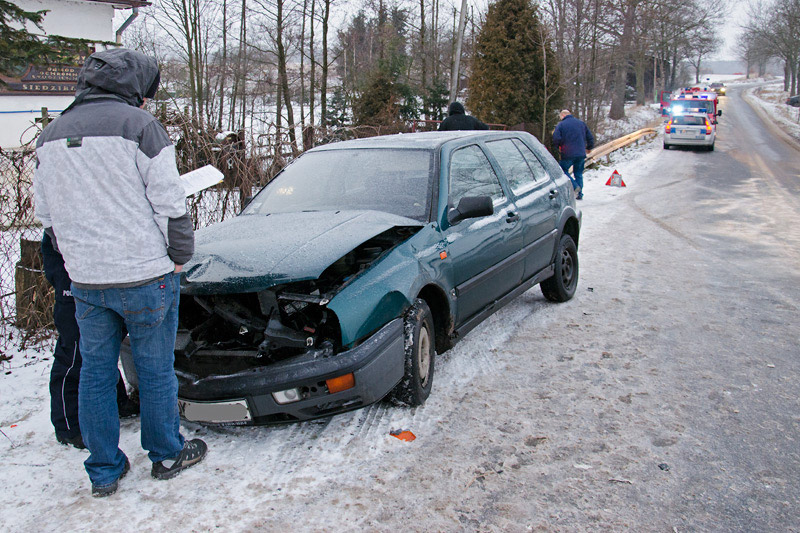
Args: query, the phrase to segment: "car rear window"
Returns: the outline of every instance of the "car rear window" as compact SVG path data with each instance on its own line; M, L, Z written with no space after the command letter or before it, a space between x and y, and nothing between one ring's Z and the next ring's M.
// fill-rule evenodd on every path
M429 203L432 185L433 152L428 150L382 149L342 149L306 153L287 167L255 197L244 213L253 214L284 213L306 211L366 210L382 211L423 221L429 219Z
M673 125L705 125L706 117L684 116L677 116L673 118Z

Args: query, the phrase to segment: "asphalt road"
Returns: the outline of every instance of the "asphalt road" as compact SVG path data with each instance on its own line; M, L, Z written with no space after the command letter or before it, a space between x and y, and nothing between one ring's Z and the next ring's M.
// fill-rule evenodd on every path
M581 282L576 300L558 307L542 303L534 289L512 306L509 315L531 310L497 352L497 371L475 381L446 419L450 432L411 473L410 479L441 479L441 469L458 471L459 463L450 459L471 438L476 482L468 484L443 483L431 499L473 530L642 531L800 531L800 267L800 151L777 137L741 97L742 87L732 87L730 95L722 100L716 152L671 149L655 156L621 194L593 200L588 186L581 246ZM402 497L410 512L429 517L435 528L449 529L441 514L419 510L419 498ZM471 418L483 419L483 430L477 435Z
M123 422L121 447L129 452L133 468L111 500L89 499L88 483L80 465L86 454L54 445L46 417L46 362L28 376L40 388L13 396L24 413L4 405L8 420L30 420L45 429L17 437L18 447L6 450L0 480L8 489L0 522L10 531L120 530L323 531L800 531L800 328L797 311L800 300L800 152L775 136L742 99L736 86L723 101L716 151L661 150L660 143L644 149L623 174L627 189L605 188L597 178L587 184L580 247L581 279L575 299L562 305L546 302L536 287L487 320L437 361L433 394L422 408L407 409L381 404L321 421L274 428L211 429L185 424L186 435L206 438L211 452L202 464L165 483L149 478L149 461L139 448L139 420ZM388 435L394 429L410 429L418 438L404 443Z

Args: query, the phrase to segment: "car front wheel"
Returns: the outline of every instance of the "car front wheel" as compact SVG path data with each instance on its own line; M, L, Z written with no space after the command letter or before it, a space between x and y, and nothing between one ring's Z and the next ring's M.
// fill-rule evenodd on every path
M435 355L435 334L432 313L424 300L417 299L404 318L405 352L405 370L403 378L390 394L390 399L398 403L414 407L424 404L431 392L433 379Z
M577 247L570 235L563 235L560 240L554 264L554 275L541 283L541 290L545 297L549 300L557 302L564 302L569 300L574 296L577 286L579 270Z

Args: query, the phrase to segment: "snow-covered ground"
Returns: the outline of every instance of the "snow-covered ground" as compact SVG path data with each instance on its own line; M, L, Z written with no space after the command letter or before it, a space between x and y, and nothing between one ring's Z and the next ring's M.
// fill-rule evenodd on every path
M650 127L660 119L660 108L658 104L653 105L637 106L625 105L625 118L620 120L612 120L607 117L607 109L602 110L604 117L598 126L595 134L597 146L643 128Z
M790 94L783 90L782 79L777 79L745 91L745 97L751 105L755 105L768 116L770 117L773 123L789 134L796 140L800 141L800 108L790 106L785 103Z
M203 464L168 482L156 482L149 477L149 461L140 447L139 419L122 421L121 447L129 456L133 469L121 483L119 493L107 500L94 500L89 495L90 485L81 465L88 453L56 444L49 418L48 372L52 361L48 350L15 352L12 360L2 363L0 386L0 483L4 488L4 505L0 515L0 529L7 531L102 530L235 530L236 517L269 517L279 508L283 517L292 517L298 529L339 530L339 524L318 522L320 517L304 515L302 500L306 496L338 484L363 485L363 493L330 493L331 514L341 514L348 524L344 529L382 529L376 522L359 523L359 510L372 487L400 482L408 466L422 460L419 442L448 429L447 414L457 409L465 390L481 386L481 380L502 370L497 354L524 323L529 327L531 319L543 330L555 318L549 313L535 313L548 304L540 297L524 297L485 322L462 342L437 360L435 392L424 407L412 410L380 404L318 422L277 427L212 429L184 422L184 435L205 438L211 450ZM617 197L626 195L627 189L602 186L611 171L610 167L586 171L586 191L593 205L592 223L614 216ZM630 149L614 157L614 166L628 182L648 172L661 147L651 144ZM462 439L480 441L485 421L478 413ZM389 435L395 429L410 429L421 438L414 442L403 442ZM392 502L377 500L369 505L390 507ZM377 474L375 464L393 465ZM454 466L464 458L453 456ZM419 522L410 529L421 530Z

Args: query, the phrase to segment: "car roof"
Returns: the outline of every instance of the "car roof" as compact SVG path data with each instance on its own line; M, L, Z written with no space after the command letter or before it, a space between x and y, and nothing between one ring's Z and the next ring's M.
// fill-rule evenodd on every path
M526 132L514 131L493 131L480 130L476 131L422 132L403 134L387 135L336 142L316 147L306 153L329 150L375 148L384 149L390 148L399 149L425 149L429 150L438 148L448 142L463 139L471 139L480 140L498 137L518 136Z

